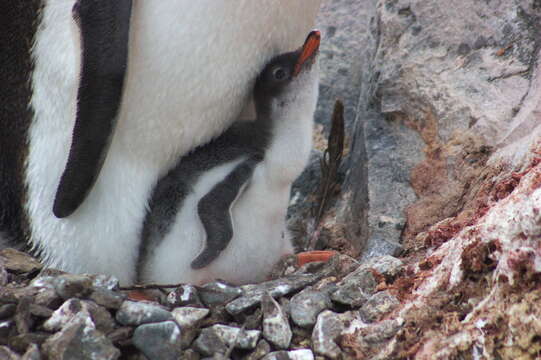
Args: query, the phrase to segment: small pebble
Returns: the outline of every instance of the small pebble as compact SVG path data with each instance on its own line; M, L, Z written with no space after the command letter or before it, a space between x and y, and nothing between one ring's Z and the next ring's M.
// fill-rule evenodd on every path
M291 341L292 333L287 316L286 315L278 303L269 295L265 294L261 301L261 305L263 313L263 335L271 344L280 349L287 349Z
M300 350L286 351L280 351L269 353L260 360L314 360L314 356L311 350L307 349L298 349Z
M217 324L211 327L203 329L199 337L195 340L194 345L195 349L204 355L210 356L216 353L224 354L231 345L237 348L249 350L254 349L260 336L260 331L254 330L245 330L241 332L240 328Z
M171 306L179 306L198 305L202 304L202 303L199 297L198 292L195 286L185 284L187 285L182 285L172 291L168 294L166 299L167 303Z
M170 312L160 306L141 302L128 301L124 301L116 314L116 320L123 325L140 325L146 323L158 322L172 320L173 318Z
M239 288L222 281L214 281L206 284L199 289L199 295L204 304L208 306L219 305L227 303L233 300L238 297L242 294L242 290Z
M144 353L147 358L159 360L177 360L181 354L181 331L176 323L172 321L167 321L163 322L144 324L137 327L133 336L133 343L138 349Z
M331 307L332 305L329 296L325 293L319 291L315 291L307 289L302 291L291 298L290 307L291 317L294 323L299 326L308 328L314 326L317 320L317 317L320 312Z
M400 303L396 297L392 295L387 291L383 291L375 294L371 297L368 300L360 309L360 314L363 321L368 322L372 322L377 320L381 316L389 312L396 307Z

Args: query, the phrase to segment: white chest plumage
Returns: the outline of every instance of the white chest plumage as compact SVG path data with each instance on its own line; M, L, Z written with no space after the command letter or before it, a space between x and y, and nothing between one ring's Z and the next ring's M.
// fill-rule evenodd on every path
M56 219L51 211L56 188L69 152L71 130L75 116L80 57L78 34L71 16L74 0L48 0L45 5L33 52L35 64L32 83L34 93L31 105L35 113L29 134L26 176L27 194L26 210L29 218L32 245L40 250L47 264L75 272L97 272L113 274L126 284L134 280L139 237L150 191L160 175L167 171L177 157L221 132L234 118L246 102L251 83L266 61L273 55L293 48L300 43L312 25L320 2L313 0L290 1L286 0L199 0L135 0L131 25L127 78L116 131L105 164L89 197L73 215L64 219Z

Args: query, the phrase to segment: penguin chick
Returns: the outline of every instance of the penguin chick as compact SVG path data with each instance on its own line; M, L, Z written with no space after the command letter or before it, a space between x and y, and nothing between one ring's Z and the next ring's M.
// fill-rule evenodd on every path
M277 56L266 66L256 81L254 92L257 119L251 122L237 121L224 134L179 160L176 166L160 180L154 191L143 231L139 268L141 281L182 281L201 283L217 278L236 283L243 283L263 280L275 262L284 255L292 253L292 248L285 224L285 220L291 184L302 171L307 162L311 146L312 121L317 99L318 69L315 65L320 41L320 31L312 31L302 47L296 51Z

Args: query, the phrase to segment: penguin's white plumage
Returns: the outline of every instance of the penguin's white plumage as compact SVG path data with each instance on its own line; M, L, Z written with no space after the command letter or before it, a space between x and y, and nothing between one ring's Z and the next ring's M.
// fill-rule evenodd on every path
M47 264L71 272L97 272L115 275L126 285L134 280L139 237L151 190L158 178L166 172L178 157L222 132L246 103L252 82L265 63L272 56L298 45L313 24L320 2L315 0L236 0L149 0L133 2L128 53L128 67L117 125L104 165L89 196L70 217L57 219L51 211L57 186L67 160L76 110L77 91L80 68L80 40L78 30L72 19L72 10L75 0L48 0L43 3L41 18L32 52L34 67L31 81L33 92L31 104L34 114L29 130L25 177L26 193L25 208L29 226L30 244L41 253Z

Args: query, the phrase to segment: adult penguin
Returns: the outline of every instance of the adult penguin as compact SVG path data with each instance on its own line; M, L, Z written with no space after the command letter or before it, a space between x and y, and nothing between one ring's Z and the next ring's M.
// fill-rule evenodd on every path
M0 37L7 50L0 52L0 79L3 85L0 94L0 230L8 240L27 244L40 254L47 265L73 272L97 272L115 275L125 284L133 282L141 228L151 191L160 176L167 172L178 157L221 133L246 106L253 81L266 62L275 55L295 47L313 25L320 1L316 0L141 0L32 0L22 3L17 0L5 0L0 5L1 23Z

